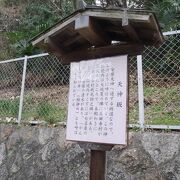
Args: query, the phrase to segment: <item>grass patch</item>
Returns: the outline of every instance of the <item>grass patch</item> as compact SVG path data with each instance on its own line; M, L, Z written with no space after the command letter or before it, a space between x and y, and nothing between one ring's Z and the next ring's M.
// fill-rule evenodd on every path
M161 116L160 116L156 118L156 117L151 121L147 122L147 124L152 125L173 125L180 126L180 119L177 118L171 115L163 115Z
M65 119L66 113L65 109L62 109L48 102L42 102L38 105L37 110L37 115L39 118L44 120L51 124L61 121Z
M137 105L133 105L135 106L129 110L129 123L132 124L137 124L138 123L139 113L138 115L139 112L138 107L138 103Z
M177 87L171 87L167 88L163 87L144 87L145 107L145 124L152 125L180 125L180 96L179 91L180 93L179 87L175 86ZM129 123L134 124L138 123L138 104L136 104L131 108L129 112Z
M23 121L36 120L43 120L51 124L53 124L57 122L64 121L66 117L66 109L55 105L49 102L44 101L39 103L35 102L34 103L31 97L27 97L27 102L25 98L22 115L22 123ZM19 97L18 99L12 100L0 100L0 118L12 117L17 118L19 109Z
M35 102L33 104L33 100L29 100L31 99L29 97L28 99L25 103L26 105L24 106L25 108L23 112L22 118L26 121L29 120L43 120L51 124L53 124L59 122L64 121L66 117L66 109L55 105L55 104L45 101L43 101L39 103Z
M19 99L14 99L16 100L0 100L0 116L3 117L11 116L13 117L17 117L19 109Z
M149 102L147 105L145 102L145 124L154 125L180 125L180 98L179 91L178 87L165 88L157 87L145 87L144 89L145 101ZM46 100L42 101L42 99L38 99L31 94L25 95L23 110L22 118L22 122L24 121L37 120L43 120L51 124L62 121L66 121L67 110L66 107L60 107L57 102L50 102ZM19 108L19 98L12 100L0 100L0 118L7 117L17 117ZM136 104L130 108L129 115L129 123L134 124L138 123L138 103L134 103Z
M163 87L145 87L144 92L145 97L146 101L150 102L149 105L145 106L145 120L146 124L157 125L180 125L180 96L178 87L171 87L167 88Z

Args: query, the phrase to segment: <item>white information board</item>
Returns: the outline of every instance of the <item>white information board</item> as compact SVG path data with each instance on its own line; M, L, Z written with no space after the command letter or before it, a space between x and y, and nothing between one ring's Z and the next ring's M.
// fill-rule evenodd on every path
M93 142L97 143L118 144L127 144L127 126L127 111L128 81L128 56L118 56L116 57L112 57L93 60L86 61L82 61L77 63L71 63L70 82L68 114L66 138L67 140L78 141Z

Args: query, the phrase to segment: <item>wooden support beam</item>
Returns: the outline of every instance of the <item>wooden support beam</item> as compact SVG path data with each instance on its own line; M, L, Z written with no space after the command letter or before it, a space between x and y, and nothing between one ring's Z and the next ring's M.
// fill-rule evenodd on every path
M79 34L73 37L69 38L65 41L63 43L64 48L69 48L71 45L76 44L83 44L84 48L87 48L91 46L91 44L85 39L80 35Z
M44 43L43 47L48 51L52 53L53 53L58 56L61 56L66 53L65 52L63 49L56 45L56 43L49 37L48 37L44 39Z
M163 35L161 31L157 31L157 32L158 33L154 34L153 41L154 41L153 45L156 47L160 47L160 46L165 40ZM151 15L150 18L151 22L150 25L152 29L160 29L160 27L158 23L156 23L156 17Z
M135 30L131 25L129 20L128 17L127 9L124 9L122 21L122 26L125 32L128 36L128 38L132 40L134 42L136 42L141 43L141 42L138 35Z
M91 150L91 155L90 170L90 180L105 180L105 176L106 160L106 151Z
M118 10L105 9L107 10L102 9L104 10L87 10L81 14L84 15L91 16L101 18L105 18L118 19L122 19L124 15L124 13L122 9L122 8ZM148 22L149 20L149 18L152 13L141 13L134 11L128 11L128 19L132 20L134 22Z
M75 21L75 30L82 36L87 40L94 46L101 46L111 44L111 42L108 37L103 30L99 26L95 21L94 19L88 16L79 16Z
M111 32L120 34L124 34L124 31L121 26L117 26L113 25L115 26L105 26L103 29L108 32Z
M79 35L77 36L76 36L72 38L68 39L64 42L63 43L64 46L68 46L72 44L77 42L78 41L82 39Z
M141 41L138 35L133 27L129 24L124 26L123 27L123 28L126 34L128 35L129 39L130 39L134 42L142 43L141 42Z
M69 53L64 55L60 57L63 63L69 63L75 61L88 60L98 58L115 56L119 55L123 55L127 54L130 55L134 55L141 54L141 53L143 50L144 46L140 44L136 43L138 44L118 44L107 46L95 48L85 49L80 50Z

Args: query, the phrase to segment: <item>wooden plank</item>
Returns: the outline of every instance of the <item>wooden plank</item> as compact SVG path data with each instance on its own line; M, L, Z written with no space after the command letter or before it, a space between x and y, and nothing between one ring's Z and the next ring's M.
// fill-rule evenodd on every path
M108 32L112 32L120 34L124 34L124 31L120 25L118 26L107 26L103 27L104 30Z
M88 16L81 16L75 20L75 30L82 36L87 40L94 46L99 46L111 44L111 42L108 37L105 33L93 19Z
M115 145L107 144L94 143L90 142L92 143L83 142L79 142L77 143L81 146L80 147L87 150L91 149L92 150L107 151L111 151L114 146Z
M86 10L86 11L82 13L82 15L87 16L97 17L102 18L119 19L122 19L124 15L123 10L116 11L112 10L102 11L96 11ZM150 17L151 14L152 16L152 13L146 14L138 14L131 12L128 11L127 14L127 18L133 21L144 22L145 22L149 21Z
M105 180L105 175L106 159L106 153L105 151L91 150L91 155L90 170L90 180Z
M79 17L80 13L79 13L75 15L66 21L65 21L62 23L60 23L54 27L52 27L52 29L36 38L36 39L32 41L32 45L34 46L36 45L45 39L45 38L50 37L53 35L54 36L58 33L64 30L65 27L70 24L74 22L77 17Z
M60 56L66 53L65 52L65 51L57 45L56 44L52 39L48 37L49 38L45 38L44 41L45 42L41 45L50 52L56 54L54 55Z
M157 32L158 33L154 34L154 40L153 38L154 44L153 45L157 47L159 47L165 40L163 35L161 31L158 23L157 22L156 17L151 15L150 17L151 21L150 25L153 26L151 27L157 30Z
M129 39L130 39L135 42L139 42L140 44L140 40L137 33L136 33L135 29L131 26L130 21L128 18L127 9L125 9L123 13L124 17L123 15L122 22L122 27L127 35L128 35Z
M68 46L74 43L78 42L82 40L82 37L78 35L73 37L69 39L67 39L67 40L63 42L63 46Z
M126 55L124 54L134 55L141 54L141 53L143 50L144 46L140 44L136 43L138 44L119 44L107 46L95 48L88 49L84 49L76 51L66 54L59 56L61 59L63 63L67 63L75 61L86 60L97 58L105 57L109 57L119 55Z
M78 13L66 20L67 21L61 22L53 27L47 32L44 33L36 38L32 41L32 45L36 45L42 41L47 37L53 36L62 31L63 31L66 26L72 23L79 17L82 15L86 16L91 16L103 18L118 19L122 19L123 17L123 11L121 10L117 11L93 11L87 10L81 13ZM132 12L128 12L128 19L132 19L134 21L145 22L149 21L149 19L150 15L148 14L144 15L136 14Z
M130 39L134 42L142 43L141 42L141 41L137 33L133 27L129 24L128 25L124 25L123 28L126 34L128 35L129 39Z

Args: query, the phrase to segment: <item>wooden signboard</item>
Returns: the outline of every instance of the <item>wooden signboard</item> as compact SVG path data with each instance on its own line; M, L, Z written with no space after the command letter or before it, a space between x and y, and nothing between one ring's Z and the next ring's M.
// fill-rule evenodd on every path
M83 61L75 63L71 63L70 83L69 100L68 115L67 128L67 132L66 136L67 140L87 142L101 143L106 144L120 144L127 145L127 115L128 111L127 107L128 92L128 55L123 55L125 56L110 57L87 61Z

